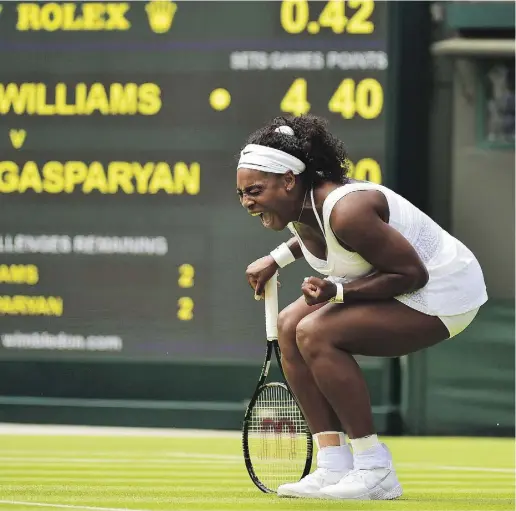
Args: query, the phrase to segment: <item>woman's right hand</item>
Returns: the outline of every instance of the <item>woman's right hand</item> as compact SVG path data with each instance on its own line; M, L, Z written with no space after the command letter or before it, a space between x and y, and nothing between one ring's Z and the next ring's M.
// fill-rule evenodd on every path
M271 255L267 255L255 261L248 266L246 272L246 276L249 284L254 290L256 299L258 300L264 298L264 291L266 282L274 275L278 268L278 265Z

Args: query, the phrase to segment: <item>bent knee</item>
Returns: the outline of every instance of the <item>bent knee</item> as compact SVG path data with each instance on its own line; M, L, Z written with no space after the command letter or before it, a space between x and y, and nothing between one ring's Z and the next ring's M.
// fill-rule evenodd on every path
M280 312L277 319L278 335L281 338L295 338L296 329L298 322L296 318L289 311L289 306Z
M303 319L297 324L296 331L296 344L303 357L306 360L315 358L320 352L323 346L318 332L320 329L318 326L318 322L308 317Z
M296 355L300 356L296 344L296 329L298 322L296 318L288 312L288 307L279 313L277 322L278 332L278 340L282 354L285 358L289 359Z

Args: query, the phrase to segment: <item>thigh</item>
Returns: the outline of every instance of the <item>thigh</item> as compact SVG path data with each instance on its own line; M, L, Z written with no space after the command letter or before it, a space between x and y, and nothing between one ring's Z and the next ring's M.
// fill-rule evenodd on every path
M303 296L302 296L281 311L278 318L278 340L283 353L291 349L295 349L297 353L296 338L296 330L300 321L316 311L322 308L325 304L320 304L313 306L309 306L306 302Z
M392 299L378 302L365 302L349 304L328 304L304 319L298 326L298 330L312 332L317 345L317 340L323 344L329 343L352 354L372 356L380 356L393 357L405 355L428 347L448 338L450 333L438 317L426 315L407 306L396 300Z
M294 324L294 330L300 320L312 313L322 308L325 304L319 304L311 306L306 303L304 296L301 296L296 300L280 311L278 322L286 322Z

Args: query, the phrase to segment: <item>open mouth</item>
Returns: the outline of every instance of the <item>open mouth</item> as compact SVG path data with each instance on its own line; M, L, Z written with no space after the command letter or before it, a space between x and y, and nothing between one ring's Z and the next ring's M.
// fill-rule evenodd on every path
M269 227L272 224L273 220L273 216L269 213L265 212L260 214L260 218L263 226L265 227Z
M254 212L249 214L254 217L260 217L261 222L264 227L268 227L272 224L273 220L273 216L270 213L266 212Z

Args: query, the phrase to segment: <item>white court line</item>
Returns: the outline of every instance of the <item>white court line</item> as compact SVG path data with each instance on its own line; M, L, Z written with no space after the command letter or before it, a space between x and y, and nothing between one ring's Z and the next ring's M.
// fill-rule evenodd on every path
M93 458L77 458L55 457L18 457L0 456L0 461L15 462L19 464L24 464L28 462L32 463L49 464L71 464L75 463L82 464L132 464L137 463L146 465L153 464L169 464L173 462L163 459L131 459L127 458L123 459Z
M33 502L11 501L6 501L0 500L0 505L7 503L13 505L25 505L37 507L49 507L71 509L78 509L98 511L152 511L150 510L139 510L131 508L115 508L99 507L83 506L73 505L57 504L41 503ZM270 511L270 508L264 509L260 509L258 508L253 511ZM209 511L226 511L226 509L210 509ZM419 510L422 511L435 511L435 509L430 509L428 510ZM469 511L465 510L458 509L454 511ZM188 511L186 510L179 510L175 509L174 511Z
M204 463L212 461L217 461L238 462L242 461L242 455L226 455L180 452L170 452L165 454L164 458L119 458L115 459L95 458L83 458L51 457L18 457L0 456L0 461L15 461L21 463L25 462L56 463L88 463L110 464L108 463L121 464L138 463L143 464L163 464L174 463L174 461L165 458L175 458L186 463ZM401 468L412 468L424 470L435 470L465 472L515 473L515 468L483 467L458 466L411 463L402 463L395 463L395 466Z
M21 505L37 507L44 507L72 509L77 509L99 511L152 511L150 510L141 510L130 508L114 508L100 507L82 506L74 505L56 504L42 503L32 502L10 501L4 501L0 500L0 506L6 503L13 505ZM228 511L225 509L209 509L208 511ZM270 511L270 509L256 509L253 511ZM186 509L181 510L175 509L172 511L190 511ZM425 511L435 511L433 510L422 510Z
M448 471L471 472L483 472L506 473L510 473L515 474L515 468L501 468L481 467L459 466L437 465L428 464L408 463L395 463L395 466L406 468L432 469L439 470Z
M205 437L230 438L241 438L241 431L225 430L162 428L111 427L109 426L86 426L64 425L48 425L5 423L0 423L0 435L48 436L90 436L145 437L167 437L186 438Z
M148 467L154 465L160 466L165 465L170 466L178 464L170 460L161 460L159 459L147 461L141 459L131 460L126 459L122 461L115 459L88 459L82 458L76 459L56 458L52 459L42 458L25 458L21 460L17 458L8 458L0 457L0 461L5 462L9 462L11 467L25 466L27 462L33 463L39 465L69 465L73 464L84 465L135 465L136 469L143 467ZM243 457L240 461L232 460L227 460L221 464L213 460L192 459L184 458L179 458L180 464L190 464L214 466L226 467L228 464L235 465L243 464Z
M176 458L182 462L198 463L218 461L235 462L243 462L243 456L231 455L218 455L216 454L208 455L201 453L178 452L176 453L168 453L162 458L148 458L144 457L138 458L69 458L65 456L40 456L31 456L27 457L23 456L0 456L0 461L14 461L20 463L30 462L51 463L92 463L107 464L111 463L116 464L131 464L135 463L146 464L167 464L176 463L176 461L168 458Z
M32 451L4 450L5 455L0 454L0 458L5 460L10 459L23 461L37 459L46 460L50 459L64 461L70 460L71 461L84 459L101 462L106 459L100 456L110 456L108 459L120 460L124 462L137 462L149 460L159 460L162 462L167 462L167 458L175 458L221 460L243 460L243 455L208 454L189 452L181 452L175 451L159 453L162 456L149 456L144 453L137 457L135 452L118 452L114 451L98 452L76 451L71 452L65 451L58 452L56 457L56 451L42 451L36 450ZM70 455L87 454L94 456L85 458Z
M43 503L27 501L18 501L0 500L0 505L10 505L40 507L45 507L67 509L77 509L97 511L150 511L148 510L141 510L130 508L117 508L99 507L91 506L73 505L61 504Z

